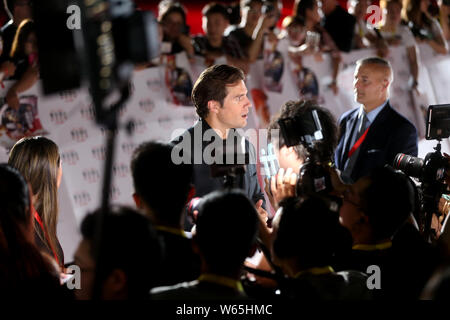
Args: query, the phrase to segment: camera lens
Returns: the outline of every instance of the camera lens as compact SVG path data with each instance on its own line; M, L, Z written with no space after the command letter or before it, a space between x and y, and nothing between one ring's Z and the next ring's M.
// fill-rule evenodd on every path
M402 171L407 175L413 177L420 178L422 174L422 169L424 161L423 159L408 155L402 153L398 153L394 160L393 166L394 168Z

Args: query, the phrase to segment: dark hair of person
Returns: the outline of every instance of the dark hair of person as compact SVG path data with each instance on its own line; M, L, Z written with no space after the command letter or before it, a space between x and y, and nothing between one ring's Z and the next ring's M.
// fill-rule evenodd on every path
M212 14L221 14L224 18L225 19L229 21L230 17L230 14L228 8L224 5L220 3L212 2L204 6L202 10L202 15L203 17L207 17Z
M10 57L16 59L25 57L25 45L29 35L35 32L35 26L34 22L30 19L24 19L20 24L16 32L11 48Z
M369 222L372 227L375 239L391 238L415 209L415 196L414 189L410 180L404 173L395 170L389 166L374 168L368 176L370 183L368 187L362 191L361 195L363 211L368 217Z
M182 16L183 20L183 21L186 25L186 10L182 5L181 3L176 1L170 0L164 0L159 3L158 8L158 21L163 23L167 16L168 16L173 13L178 13Z
M312 10L317 4L317 0L296 0L294 4L293 13L296 17L300 17L304 19L306 18L306 11L307 9Z
M253 3L258 3L262 4L263 2L263 0L241 0L240 3L240 8L243 9L243 8L248 6L248 7Z
M217 101L222 105L224 100L228 93L227 90L227 86L235 85L238 81L246 79L241 69L227 65L213 65L202 72L194 85L192 92L192 100L196 108L197 113L199 117L204 119L209 114L208 105L208 101L212 100Z
M331 265L334 254L341 249L346 239L347 233L339 223L338 216L335 212L330 211L328 207L324 201L318 197L314 196L304 198L289 198L281 202L282 211L273 245L274 254L281 259L296 258L304 269ZM351 242L348 242L348 247L351 248Z
M213 272L220 274L227 273L238 270L242 265L250 250L255 240L258 229L258 214L254 206L242 192L238 190L233 190L228 192L222 191L217 191L208 195L202 200L197 218L195 241L204 259Z
M0 164L0 262L0 281L1 287L0 298L6 294L9 298L14 297L21 297L40 298L36 294L50 294L52 289L57 290L59 286L59 279L56 270L53 270L50 262L45 259L34 243L32 228L31 200L27 183L18 170L6 164Z
M37 212L40 216L48 234L48 242L38 223L35 223L35 230L36 234L47 248L49 252L55 251L61 264L63 263L63 257L57 249L59 245L57 237L58 207L58 191L57 180L59 168L61 164L58 146L50 139L40 136L23 138L16 143L11 150L9 155L8 164L19 170L26 180L31 186L32 192L36 196L34 206Z
M405 21L409 22L409 21L413 22L416 26L421 28L425 26L431 26L432 22L430 18L424 13L421 10L421 1L423 0L404 0L402 13L402 17ZM421 20L421 25L418 25L419 21L418 22L419 17Z
M149 219L140 213L130 208L124 207L113 207L104 215L103 222L102 244L99 259L101 259L99 274L100 274L100 283L103 283L113 270L118 269L122 270L127 276L127 286L129 299L141 299L148 298L149 290L154 287L155 279L159 273L163 253L160 241L155 230L152 226ZM100 208L85 217L81 225L81 231L82 237L90 243L91 255L93 259L97 258L96 252L94 251L96 247L94 243L98 225L98 217L100 213Z
M322 127L323 139L315 143L314 147L318 152L319 157L323 161L332 161L334 154L334 150L337 144L337 127L336 122L332 114L326 109L320 106L313 100L301 100L297 101L287 101L282 107L279 116L274 118L269 125L268 136L269 141L274 138L272 129L280 129L278 122L279 119L301 117L309 114L312 110L316 110ZM294 149L300 159L305 159L308 155L306 148L302 145L294 146ZM280 132L278 142L279 149L287 144Z
M180 225L181 218L191 187L193 168L191 164L174 164L171 157L173 145L152 141L143 143L137 147L132 156L131 167L133 182L135 191L152 210L160 222L176 226Z

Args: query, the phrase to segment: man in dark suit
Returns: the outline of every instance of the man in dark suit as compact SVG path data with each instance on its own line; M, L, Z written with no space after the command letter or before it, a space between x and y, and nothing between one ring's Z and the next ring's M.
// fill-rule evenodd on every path
M225 187L223 177L213 177L211 173L211 165L221 164L234 165L242 165L245 169L245 173L236 177L235 182L235 187L242 189L251 201L260 207L264 198L257 179L256 160L256 153L252 144L238 133L236 129L246 127L248 115L251 103L247 96L247 89L244 82L244 74L240 69L226 65L215 65L202 72L195 84L192 93L192 99L200 118L195 125L173 140L176 145L172 153L172 160L175 164L186 163L194 163L194 175L193 180L195 188L195 195L201 197L211 192ZM248 152L248 161L242 156Z
M369 173L371 169L392 163L397 153L403 153L416 156L418 152L417 137L417 130L408 120L394 110L389 103L389 87L393 79L392 69L389 61L376 57L359 60L355 71L354 86L355 100L361 104L360 108L353 109L343 114L339 122L340 130L340 138L335 154L335 162L337 167L341 172L341 178L346 183L352 183Z

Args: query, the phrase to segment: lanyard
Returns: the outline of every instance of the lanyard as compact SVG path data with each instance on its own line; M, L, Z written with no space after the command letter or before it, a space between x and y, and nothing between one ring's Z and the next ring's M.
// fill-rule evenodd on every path
M203 281L215 283L220 285L229 287L234 289L240 292L244 292L243 286L242 285L240 281L226 277L213 274L203 273L205 274L201 274L197 281Z
M55 259L59 266L60 266L60 263L57 255L49 240L49 237L45 227L41 219L41 218L33 206L32 208L34 216L34 217L40 226L40 227L44 234L47 242L50 247L50 248L52 251Z
M163 231L187 238L189 238L188 237L185 232L185 231L179 228L175 228L159 225L160 226L155 226L155 230L156 229L160 231Z
M351 149L348 153L348 158L350 158L353 154L360 146L365 139L367 134L370 127L370 125L365 131L361 137L357 140Z
M390 241L388 241L383 243L371 245L365 244L357 244L352 247L353 250L370 251L380 250L384 250L392 247L392 242Z
M315 275L321 275L325 274L334 273L334 269L330 266L325 266L327 267L316 267L301 271L297 273L294 277L295 278L297 278L303 274L309 273Z

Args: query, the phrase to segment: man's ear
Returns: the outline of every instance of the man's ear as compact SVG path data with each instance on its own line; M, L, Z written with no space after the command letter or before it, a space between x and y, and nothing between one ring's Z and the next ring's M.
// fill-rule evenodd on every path
M287 150L289 154L295 153L294 147L290 146L292 147L288 147Z
M208 108L209 112L217 114L220 108L221 107L219 102L214 100L209 100L208 103Z
M295 153L294 147L290 147L284 146L283 147L279 149L280 154L281 154L285 157L291 156L294 152Z
M138 209L142 209L142 201L139 195L135 192L134 192L132 196L136 206Z
M389 87L390 82L389 78L384 78L383 81L383 88L386 89Z
M119 269L113 269L109 275L106 279L103 286L103 296L105 300L109 300L120 299L126 298L127 292L128 281L127 276L123 270Z

